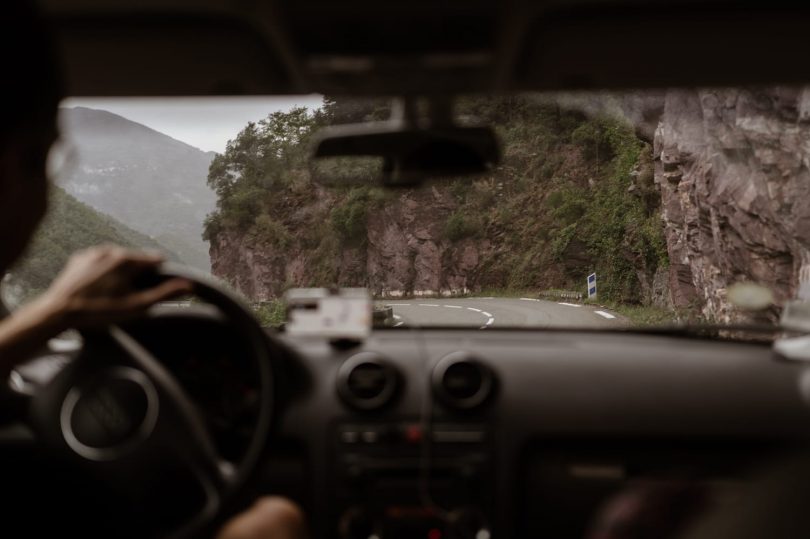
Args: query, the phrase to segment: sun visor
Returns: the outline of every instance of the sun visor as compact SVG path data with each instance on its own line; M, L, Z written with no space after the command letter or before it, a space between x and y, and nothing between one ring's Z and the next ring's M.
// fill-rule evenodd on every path
M288 93L292 90L288 74L258 29L238 19L233 21L203 17L152 17L124 16L56 18L53 22L57 30L57 41L67 73L68 96L143 96L246 95Z

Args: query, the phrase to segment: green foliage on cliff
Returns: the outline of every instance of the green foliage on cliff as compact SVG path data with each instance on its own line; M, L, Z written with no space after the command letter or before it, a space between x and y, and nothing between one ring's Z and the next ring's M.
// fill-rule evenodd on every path
M46 288L62 268L71 254L78 250L95 245L106 244L114 244L127 247L156 249L165 253L172 261L177 259L152 239L129 228L108 216L100 213L80 202L60 188L53 185L50 191L49 211L45 220L36 233L33 241L21 261L11 270L12 282L23 289L23 295L27 296L40 292Z
M598 167L593 185L579 185L558 181L559 187L548 196L546 203L550 207L552 253L559 262L564 260L571 241L575 240L585 247L592 263L571 284L573 288L581 288L586 272L596 271L600 278L600 295L606 299L631 302L639 301L637 270L652 274L659 266L667 264L667 253L659 216L655 207L649 207L645 199L632 189L632 173L644 153L651 150L637 139L630 128L615 121L602 118L587 121L572 132L571 140L587 149L582 152L584 158ZM610 158L596 163L598 155Z
M463 121L493 125L502 141L503 163L493 172L480 178L437 182L419 190L383 191L375 186L327 189L312 183L306 158L312 134L326 124L385 118L387 107L376 102L326 100L323 108L316 111L301 109L273 113L261 122L249 124L211 164L208 181L219 197L217 209L206 222L206 237L215 243L221 234L240 236L252 233L258 242L272 246L279 266L286 264L286 252L294 253L307 268L295 282L288 282L289 274L278 273L279 282L289 286L371 285L364 261L371 243L369 232L394 223L406 228L412 224L395 222L404 206L415 208L428 203L429 211L419 216L421 242L426 232L445 254L442 262L452 264L453 250L469 244L486 245L467 285L474 289L584 288L585 277L595 270L599 275L601 297L607 300L635 303L642 302L639 274L650 275L668 262L655 188L650 181L635 181L651 170L651 148L636 137L631 128L617 120L564 109L556 103L532 97L480 97L461 100L456 112Z
M284 249L290 246L292 240L292 236L286 226L266 213L261 213L255 219L253 223L252 231L258 239L280 249Z
M330 216L332 228L341 240L348 244L356 245L364 243L366 237L369 212L375 209L384 198L381 189L363 186L349 189L344 192L344 198L338 201L332 210Z
M472 100L466 104L466 112L494 124L501 135L504 152L503 163L492 177L474 181L465 191L455 184L451 189L460 202L455 214L469 216L483 214L488 224L487 236L502 238L502 246L490 262L485 261L480 283L487 288L557 287L578 290L584 288L585 277L595 270L599 275L601 298L631 303L642 301L638 273L651 274L669 262L657 205L659 196L633 181L638 169L651 164L651 149L636 137L631 127L615 119L600 117L591 118L577 111L566 110L553 103L517 97L502 100Z
M228 143L225 153L216 155L209 167L208 184L217 194L217 210L208 217L205 224L204 238L209 240L225 229L247 231L267 209L266 199L273 194L281 194L294 182L296 175L305 164L307 143L317 123L315 116L304 107L297 107L288 112L275 112L257 123L250 122L236 138Z
M452 243L468 237L473 237L477 235L481 232L482 224L475 216L467 215L464 211L456 210L450 215L445 224L444 229L444 234Z

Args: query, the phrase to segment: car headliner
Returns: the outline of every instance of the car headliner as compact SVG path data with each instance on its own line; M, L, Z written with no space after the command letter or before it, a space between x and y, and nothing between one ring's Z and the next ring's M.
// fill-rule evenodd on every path
M468 0L396 0L380 1L281 0L41 0L44 11L58 32L68 75L70 96L180 95L272 95L311 93L393 95L541 90L616 89L807 82L810 78L810 67L795 61L796 53L810 49L810 9L777 2L569 0L526 1Z

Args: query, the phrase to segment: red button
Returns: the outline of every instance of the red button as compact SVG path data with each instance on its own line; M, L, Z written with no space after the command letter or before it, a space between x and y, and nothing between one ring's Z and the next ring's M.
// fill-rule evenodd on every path
M410 425L406 427L405 434L405 438L407 442L412 443L417 443L422 441L423 435L421 427L418 425Z

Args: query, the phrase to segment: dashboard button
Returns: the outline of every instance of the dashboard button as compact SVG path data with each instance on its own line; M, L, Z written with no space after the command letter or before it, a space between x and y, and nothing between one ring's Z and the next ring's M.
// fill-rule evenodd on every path
M404 430L404 438L406 442L413 443L420 443L423 439L423 433L422 429L420 425L407 425Z

